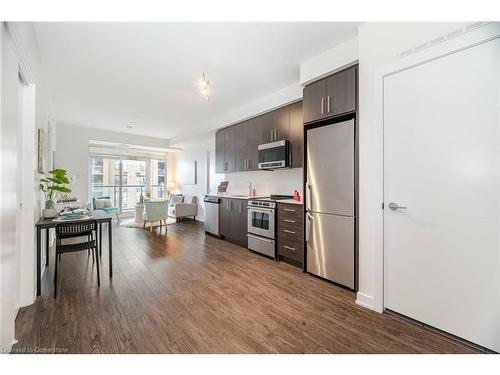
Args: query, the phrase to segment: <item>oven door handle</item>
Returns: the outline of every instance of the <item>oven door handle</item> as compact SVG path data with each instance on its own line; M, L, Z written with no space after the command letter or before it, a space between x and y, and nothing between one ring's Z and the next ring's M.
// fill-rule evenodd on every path
M257 236L251 234L247 234L247 237L251 238L265 242L270 243L274 243L274 241L272 240L267 239Z
M251 211L260 212L268 213L272 213L275 211L272 209L261 208L253 207L248 207L249 212L251 209Z

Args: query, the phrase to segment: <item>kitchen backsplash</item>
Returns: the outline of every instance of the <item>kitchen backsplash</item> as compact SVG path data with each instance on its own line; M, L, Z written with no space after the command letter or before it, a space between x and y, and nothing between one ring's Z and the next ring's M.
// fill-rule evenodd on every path
M303 183L303 168L295 168L291 169L284 169L272 171L256 171L231 173L225 175L225 180L229 182L228 189L228 193L241 194L248 194L248 182L252 182L252 189L256 189L256 194L260 196L265 195L276 194L293 195L294 190L298 190L302 197Z

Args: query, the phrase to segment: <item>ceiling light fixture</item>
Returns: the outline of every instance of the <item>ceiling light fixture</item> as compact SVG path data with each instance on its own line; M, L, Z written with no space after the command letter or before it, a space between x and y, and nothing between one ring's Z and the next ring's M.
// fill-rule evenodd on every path
M199 84L200 88L200 92L203 97L208 100L209 98L211 82L210 81L207 77L205 73L202 74L202 79L201 79Z

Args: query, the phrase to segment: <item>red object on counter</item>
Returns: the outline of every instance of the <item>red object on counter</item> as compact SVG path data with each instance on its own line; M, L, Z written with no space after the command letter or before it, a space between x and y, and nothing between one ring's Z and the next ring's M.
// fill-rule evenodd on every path
M300 193L296 190L294 190L293 199L293 200L300 201Z
M297 190L297 199L295 200L300 201L301 201L301 197L299 192Z

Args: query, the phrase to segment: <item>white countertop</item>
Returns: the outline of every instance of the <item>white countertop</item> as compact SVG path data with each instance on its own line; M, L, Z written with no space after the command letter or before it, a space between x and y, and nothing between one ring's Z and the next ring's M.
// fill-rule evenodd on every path
M239 195L233 195L229 193L229 194L222 195L218 195L219 198L227 198L238 199L247 200L254 199L265 198L269 196L264 195L249 196Z

